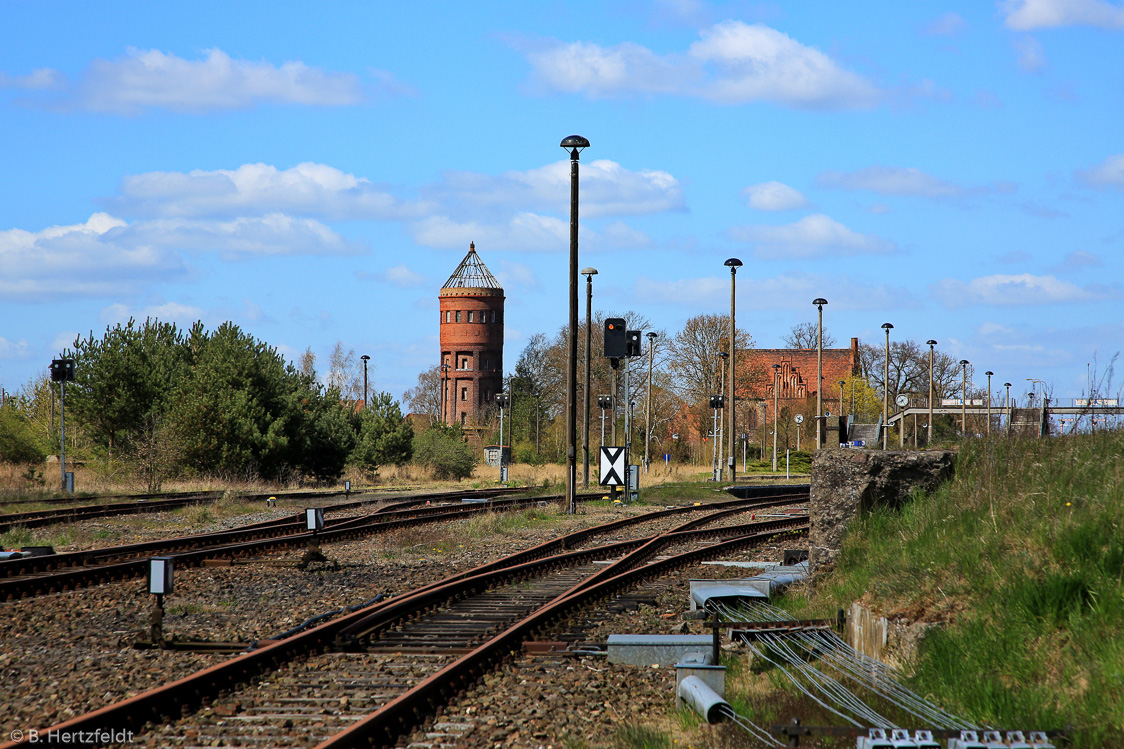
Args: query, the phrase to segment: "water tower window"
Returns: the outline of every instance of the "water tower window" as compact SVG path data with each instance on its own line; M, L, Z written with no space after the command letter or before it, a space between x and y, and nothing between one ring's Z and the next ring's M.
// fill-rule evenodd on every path
M467 322L471 323L474 322L474 312L472 311L468 311L467 316Z
M447 323L451 321L451 312L447 310L445 312L445 322Z
M455 313L455 322L460 323L461 321L461 312L462 311L458 310Z
M491 310L491 322L494 323L496 322L496 312L493 308L493 310Z

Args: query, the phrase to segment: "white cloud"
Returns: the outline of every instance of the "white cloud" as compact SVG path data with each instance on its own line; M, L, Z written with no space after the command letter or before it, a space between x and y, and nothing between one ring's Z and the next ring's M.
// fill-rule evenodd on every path
M767 211L781 211L797 209L805 207L809 204L804 195L792 187L776 181L770 181L749 186L743 190L743 195L747 196L749 206L758 210Z
M1103 260L1095 254L1082 250L1077 250L1069 253L1065 256L1061 264L1054 269L1059 272L1064 273L1078 271L1082 269L1094 267L1100 267L1104 265Z
M218 252L227 259L255 255L347 255L362 252L359 246L345 239L318 220L293 217L278 212L258 217L242 217L220 221L184 219L160 219L138 222L130 226L130 234L133 242L150 246L196 252Z
M497 265L496 274L497 279L505 289L511 289L515 287L521 287L527 289L537 289L541 287L540 281L532 268L526 264L508 261L501 259Z
M882 94L868 79L844 69L825 54L763 24L749 24L739 21L724 21L700 32L700 38L684 53L661 55L629 41L608 48L589 42L562 43L558 41L526 52L537 79L550 89L601 98L635 95L680 95L729 104L764 100L803 109L838 109L868 107L877 104Z
M1083 302L1118 297L1120 291L1100 286L1089 286L1081 287L1053 276L1037 276L1029 274L1004 275L1000 274L973 279L966 283L957 279L943 279L931 287L932 295L949 308L976 305L992 305L1001 306Z
M826 187L854 190L864 190L886 195L900 195L934 197L957 197L965 193L965 189L955 184L928 174L917 168L874 166L852 172L826 171L817 176L817 184Z
M1005 23L1007 27L1018 30L1028 30L1080 25L1088 25L1109 28L1117 28L1124 27L1124 7L1102 0L1006 0L1000 5L1006 14Z
M0 284L0 298L48 302L62 295L97 296L120 293L141 279L177 277L184 275L186 269L174 255L158 247L133 241L127 222L104 213L95 213L83 224L50 227L38 232L15 229L0 232L0 265L5 269Z
M50 227L36 233L17 229L0 232L0 265L5 271L0 281L0 297L47 302L61 295L110 296L128 293L144 282L185 278L190 274L178 251L217 252L228 258L251 255L350 254L360 249L315 220L296 218L278 214L221 221L162 219L130 223L105 213L96 213L84 224Z
M931 23L924 28L924 32L931 35L952 36L957 35L967 28L967 24L964 18L960 14L953 12L946 12L937 18Z
M566 250L569 246L569 220L522 211L506 220L492 222L471 220L459 221L447 216L434 216L412 224L409 229L415 241L424 246L458 250L473 242L483 251L492 249L537 252ZM580 235L581 246L586 249L649 247L651 240L647 235L618 222L598 231L583 225Z
M1041 72L1046 66L1046 58L1042 45L1037 39L1027 36L1015 40L1014 45L1018 56L1017 60L1019 68L1024 72L1031 73Z
M205 318L205 311L198 307L172 302L165 303L143 307L132 307L119 303L108 305L99 312L99 320L103 323L109 325L124 323L131 319L139 320L150 319L176 324L182 327L189 326L196 321Z
M154 172L124 177L119 196L110 201L115 210L126 215L182 217L229 216L282 212L306 215L313 214L335 219L398 219L422 216L434 206L421 203L403 201L368 180L323 164L305 162L284 170L263 163L245 164L233 170L194 170L190 172Z
M411 288L421 286L427 283L428 279L423 275L416 272L406 266L401 264L386 269L382 275L383 280L396 286L403 288Z
M91 111L134 116L152 108L194 113L222 110L241 110L264 104L319 106L347 106L360 104L368 99L372 89L394 95L407 90L384 71L371 71L373 85L365 88L359 77L351 73L331 72L294 60L280 64L234 59L220 49L206 50L202 59L190 60L157 50L144 50L129 48L123 57L113 60L95 59L70 92L63 95L63 103ZM52 71L35 71L39 83L50 82L54 88L62 85L62 76Z
M570 165L567 159L525 171L511 171L498 175L454 171L444 174L441 182L425 188L424 193L445 203L454 203L476 214L479 210L546 209L568 214L570 195ZM628 170L615 161L601 159L583 163L580 168L581 216L590 218L614 215L633 215L684 210L684 197L681 185L671 174L658 170Z
M1116 154L1108 157L1099 165L1087 170L1078 171L1076 175L1079 180L1089 185L1097 187L1113 187L1124 190L1124 154Z
M26 359L30 354L30 346L24 338L17 341L10 341L0 335L0 359Z
M0 88L13 88L33 90L43 90L59 88L64 84L65 78L58 71L48 68L40 68L25 76L12 76L0 71Z
M763 225L736 227L730 231L734 239L757 244L756 254L760 257L772 258L785 257L814 257L834 254L841 255L872 254L893 252L897 249L894 243L872 235L858 233L823 214L816 214L802 218L795 223L779 226Z
M802 273L791 273L771 278L739 277L737 284L738 309L767 310L771 311L780 309L805 310L811 300L824 294L827 289L832 308L849 310L912 309L920 306L913 294L902 287L894 287L884 284L870 284L863 279ZM725 277L712 277L663 281L640 276L633 287L639 301L656 304L674 303L690 307L713 304L714 299L729 295L729 279Z

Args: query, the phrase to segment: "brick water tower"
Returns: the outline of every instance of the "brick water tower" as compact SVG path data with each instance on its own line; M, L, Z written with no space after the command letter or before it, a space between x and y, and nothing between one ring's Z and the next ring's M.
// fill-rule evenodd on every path
M482 425L481 413L486 406L495 402L495 395L503 390L503 332L504 292L477 254L473 243L464 259L443 286L439 294L441 359L442 419L449 424L457 423L469 429Z

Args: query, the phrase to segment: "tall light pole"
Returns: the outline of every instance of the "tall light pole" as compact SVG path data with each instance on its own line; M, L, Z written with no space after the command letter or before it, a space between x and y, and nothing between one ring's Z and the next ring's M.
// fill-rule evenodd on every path
M736 333L735 320L735 282L737 268L742 266L743 262L736 258L730 258L725 261L724 265L730 268L731 279L729 339L728 409L728 445L729 449L728 462L731 483L736 481L735 447L735 426L736 408L735 393Z
M586 315L585 357L584 372L584 401L583 424L583 450L584 454L583 483L583 489L588 489L589 483L590 461L589 437L590 401L590 373L592 353L591 342L592 276L599 274L595 268L587 267L580 272L587 277Z
M841 418L843 415L843 408L844 406L843 399L845 380L838 381L839 387L839 410L838 414Z
M442 373L442 388L441 411L441 419L443 423L447 425L448 421L446 417L448 394L448 386L447 388L449 364L444 363L441 365Z
M720 481L725 474L725 469L722 462L725 458L725 416L720 422L716 422L715 433L715 460L716 468L715 481ZM719 368L719 380L717 392L722 400L723 408L725 404L724 393L725 386L726 364L729 358L728 352L722 351L717 354L721 361Z
M933 419L934 383L934 348L937 343L935 339L929 339L926 343L930 346L929 363L929 387L928 410L927 441L927 446L932 444Z
M1009 439L1011 432L1011 419L1010 396L1010 388L1013 383L1007 382L1004 385L1006 389L1005 409L1006 413L1006 434Z
M970 361L963 359L959 362L962 367L962 421L961 428L962 436L967 436L966 425L966 368Z
M776 363L773 364L774 376L773 384L774 388L774 413L773 446L772 469L774 473L777 471L777 436L779 424L779 409L778 405L779 387L779 381L778 383L780 365Z
M1045 382L1039 379L1031 378L1025 378L1032 383L1032 395L1036 384L1041 384L1043 387L1043 393L1041 401L1042 404L1041 409L1042 411L1039 424L1039 439L1044 436L1046 413L1046 393Z
M881 325L885 332L885 340L884 384L883 413L882 420L883 442L883 450L888 449L888 430L887 426L888 412L889 376L890 346L889 338L891 329L895 326L888 322Z
M363 406L364 410L368 410L369 407L368 402L368 362L370 357L365 354L360 357L363 362L364 381L363 392Z
M995 373L989 370L985 372L988 379L986 404L987 412L986 436L990 436L991 398L991 378Z
M829 303L823 297L814 299L812 303L818 308L817 349L817 381L816 385L817 391L816 432L816 450L820 449L822 442L823 417L822 402L823 375L822 370L822 335L823 331L822 318L823 306Z
M654 344L657 334L651 331L645 334L649 340L648 353L649 353L648 382L648 387L646 409L646 418L645 451L644 455L645 473L650 469L650 457L649 450L651 431L652 387L653 357L654 359Z
M569 259L569 315L567 381L567 485L566 500L569 514L576 514L576 405L577 359L578 295L578 238L579 216L579 165L580 151L590 146L588 139L578 135L571 135L561 141L560 146L570 152L571 166L570 252Z

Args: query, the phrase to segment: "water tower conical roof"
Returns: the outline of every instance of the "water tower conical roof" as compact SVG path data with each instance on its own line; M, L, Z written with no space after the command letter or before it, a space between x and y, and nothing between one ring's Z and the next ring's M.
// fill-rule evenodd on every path
M475 250L473 242L468 253L442 287L442 289L457 288L480 288L501 289L500 285L484 264Z

